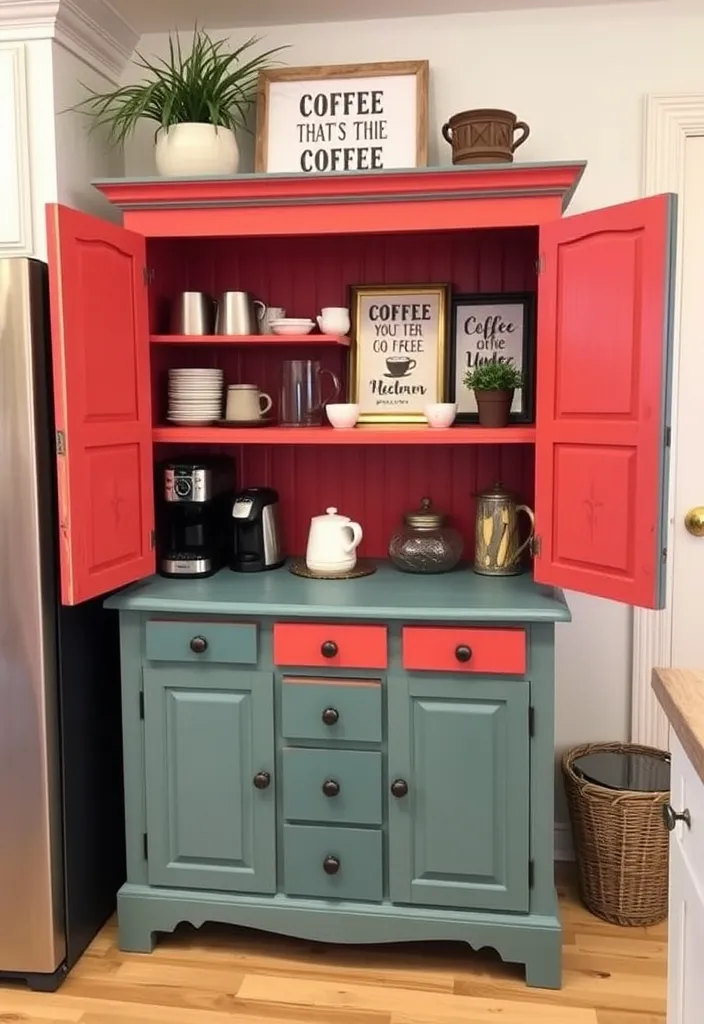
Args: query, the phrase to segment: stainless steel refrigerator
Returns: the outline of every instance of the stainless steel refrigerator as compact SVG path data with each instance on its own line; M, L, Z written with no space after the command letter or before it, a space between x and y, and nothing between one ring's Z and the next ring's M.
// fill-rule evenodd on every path
M115 906L116 891L124 879L124 831L122 813L118 625L97 600L72 608L60 606L58 582L58 528L47 270L42 262L21 258L0 259L0 977L23 977L32 988L55 990Z

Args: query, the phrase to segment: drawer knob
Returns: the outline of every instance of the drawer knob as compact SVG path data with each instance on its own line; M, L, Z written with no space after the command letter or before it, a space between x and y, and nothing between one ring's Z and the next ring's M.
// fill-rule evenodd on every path
M327 779L322 786L322 791L326 797L334 797L338 795L340 791L340 783L333 779Z
M327 855L323 862L323 869L327 875L332 875L337 874L340 869L340 861L336 856Z
M455 650L455 656L458 662L462 663L466 663L470 661L472 656L472 651L470 647L466 645L458 645Z
M393 796L397 798L401 798L407 795L409 789L408 784L404 779L395 779L391 784L390 788Z
M676 812L670 804L664 804L662 810L662 814L664 822L668 830L672 831L675 829L677 821L683 821L689 829L691 826L691 816L689 810L687 809L680 813Z
M332 641L324 641L321 646L321 652L322 656L329 659L335 657L338 653L338 647L336 643Z
M197 654L202 654L207 650L208 644L207 639L202 636L194 636L190 642L190 649Z
M329 726L336 724L339 720L340 716L338 711L334 708L330 708L323 709L322 716L322 721Z
M271 782L271 776L269 772L265 771L260 771L254 775L253 782L255 788L263 790L269 787Z

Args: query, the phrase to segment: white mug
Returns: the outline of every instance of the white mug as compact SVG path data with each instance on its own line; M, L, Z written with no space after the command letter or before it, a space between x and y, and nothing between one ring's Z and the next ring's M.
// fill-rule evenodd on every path
M258 420L269 412L272 406L272 399L268 394L261 392L257 386L252 384L228 385L225 418L229 421L237 421L250 422Z
M316 318L321 333L341 335L346 335L350 329L350 317L348 307L323 307L321 310L321 315Z
M442 429L450 427L456 418L458 407L458 403L430 403L424 407L424 414L430 427Z
M272 321L286 317L286 309L282 307L266 306L260 322L261 326L261 332L264 334L272 334L271 325Z

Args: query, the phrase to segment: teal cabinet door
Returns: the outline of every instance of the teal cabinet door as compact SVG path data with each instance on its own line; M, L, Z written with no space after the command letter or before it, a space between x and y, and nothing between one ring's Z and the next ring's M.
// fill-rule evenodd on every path
M389 862L390 895L393 902L476 909L528 911L529 902L529 682L407 675L389 679Z
M150 885L244 892L272 893L276 888L275 797L273 715L273 677L271 673L239 671L208 666L203 668L156 667L144 669L147 836L148 878Z

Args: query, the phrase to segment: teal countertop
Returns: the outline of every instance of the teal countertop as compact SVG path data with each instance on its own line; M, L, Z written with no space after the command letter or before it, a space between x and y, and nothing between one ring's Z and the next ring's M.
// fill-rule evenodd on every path
M199 580L174 580L155 576L127 587L106 600L105 607L122 610L252 616L258 617L371 619L412 621L537 622L569 621L571 617L564 596L560 590L535 583L530 573L512 577L481 577L465 567L442 575L412 575L399 572L387 564L379 563L375 575L351 580L310 580L295 576L286 567L262 573L241 574L225 569L211 578Z

